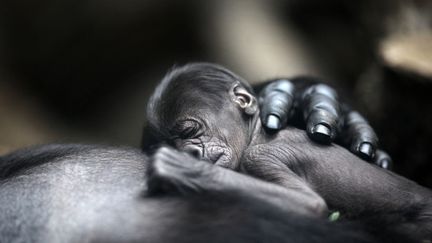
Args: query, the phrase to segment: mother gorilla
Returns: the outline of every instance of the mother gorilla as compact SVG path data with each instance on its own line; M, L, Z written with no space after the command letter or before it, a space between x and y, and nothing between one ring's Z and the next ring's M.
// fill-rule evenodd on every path
M387 217L380 218L374 223L380 224L380 230L361 223L330 223L314 216L314 211L297 201L298 191L281 187L226 169L199 162L190 157L166 148L160 149L150 159L138 149L111 147L76 145L47 145L39 147L26 149L0 157L0 242L205 242L380 242L384 240L405 242L411 235L391 231L394 225L399 226L401 221L389 221ZM363 136L365 130L357 130L347 126L351 138ZM200 183L202 190L198 193L186 184L194 181ZM264 122L273 128L279 127L275 119L267 116ZM264 92L264 105L275 101ZM284 121L283 111L278 111L272 115ZM324 130L318 129L311 134L331 134ZM361 150L368 155L374 145L373 140L368 149ZM346 114L342 113L336 120L345 120ZM397 215L397 219L406 219Z

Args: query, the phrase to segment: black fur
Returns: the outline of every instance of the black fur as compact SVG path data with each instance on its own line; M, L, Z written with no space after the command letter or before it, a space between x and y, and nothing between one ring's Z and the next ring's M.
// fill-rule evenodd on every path
M160 149L150 159L137 149L82 145L48 145L18 151L0 158L0 242L150 242L154 243L177 242L320 242L403 242L418 241L431 233L425 231L430 225L429 214L424 209L429 207L429 201L404 205L395 210L372 207L367 203L363 206L372 208L350 220L343 219L339 222L331 223L314 215L314 201L307 200L299 207L296 203L296 190L292 190L199 161L169 149ZM227 70L208 64L197 64L174 70L166 79L177 78L202 82L218 91L214 82L236 80L250 89L242 80ZM334 159L339 163L350 157L345 155L323 159L322 152L309 152L318 149L308 140L302 140L295 145L304 145L299 148L291 147L288 152L296 151L294 158L305 156L311 161L321 163L312 154L325 161ZM162 85L150 103L150 127L163 137L163 122L159 123L157 112L158 102L166 102L179 96L162 96L166 87ZM344 201L344 188L350 188L349 179L334 186L324 183L309 181L315 189L323 188L341 195L342 200L333 199L329 205L349 206L354 203L349 200ZM259 159L272 157L274 163L287 154L274 152L284 148L284 143L266 144L271 147L268 154L256 153L258 171L268 171L268 166ZM221 110L227 100L216 94L212 96L198 96L209 91L201 90L195 100L205 99L208 104L218 106ZM417 197L428 193L409 183L413 186L412 195ZM337 168L329 166L330 171L348 171L352 168ZM331 148L337 150L332 155L340 155L341 148ZM300 170L292 167L290 169L298 174ZM293 136L285 136L291 143ZM321 176L310 174L314 179ZM380 178L375 175L374 179L380 182ZM209 74L207 70L217 70ZM320 173L327 170L315 170ZM420 234L413 234L418 229Z
M153 124L160 124L156 131L160 137L174 143L179 149L192 145L204 151L204 158L217 164L218 160L214 161L205 156L208 151L224 151L228 154L243 148L243 154L240 160L240 168L248 174L279 185L290 190L294 189L300 193L293 195L286 191L286 205L302 199L306 208L317 204L321 195L330 207L342 211L343 215L352 220L369 219L381 219L388 224L387 218L399 218L391 225L407 237L426 239L432 238L432 220L430 216L432 211L432 192L406 179L389 172L365 163L345 149L336 145L324 147L309 141L305 132L290 128L271 136L265 134L257 121L258 114L251 116L243 115L239 120L235 113L242 113L242 109L233 109L236 97L227 98L227 90L223 89L229 83L234 84L237 80L231 76L216 84L214 79L210 86L220 85L219 93L213 93L212 97L205 95L197 96L198 91L206 89L210 84L204 81L198 82L184 78L194 73L199 64L193 64L175 70L176 76L168 75L152 97L158 97L148 106ZM202 123L207 128L196 136L184 137L170 131L170 127L164 125L185 117ZM214 95L225 97L225 102L217 105L211 102ZM192 97L197 101L192 108L189 103L183 103L183 97ZM202 70L212 74L220 70L219 65ZM178 109L162 109L157 102L163 102L163 107L171 107L175 105ZM386 230L379 220L375 227ZM177 84L183 84L188 89L181 89ZM227 168L238 168L238 166L223 166ZM236 130L231 135L224 132ZM235 114L228 118L224 114ZM293 204L292 208L300 208ZM164 113L170 112L169 117ZM242 147L246 142L247 148ZM369 224L374 220L367 220ZM196 111L191 114L191 109ZM216 138L218 143L213 143Z
M13 158L14 163L28 165L35 161L34 154L49 159L27 168L22 167L11 173L9 177L1 179L0 190L0 242L150 242L154 243L177 242L183 243L190 242L229 243L240 242L406 242L404 238L376 238L375 234L370 234L359 224L329 223L324 220L305 217L283 211L264 202L234 193L222 192L215 194L193 194L186 196L170 195L146 196L146 172L150 162L145 155L135 149L76 145L49 145L18 152L2 157L2 164L11 164Z

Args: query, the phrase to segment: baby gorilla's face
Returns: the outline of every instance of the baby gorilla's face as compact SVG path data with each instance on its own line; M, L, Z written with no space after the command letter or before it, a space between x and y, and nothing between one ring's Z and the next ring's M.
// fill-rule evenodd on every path
M190 153L195 156L221 166L232 169L237 169L243 152L250 141L252 132L250 128L254 126L253 122L258 114L257 103L250 86L237 75L222 67L216 65L203 63L196 63L177 68L168 73L156 89L149 101L147 108L147 116L149 120L149 126L154 128L154 135L158 133L157 139L167 140L177 148Z
M240 110L227 102L226 104L221 104L223 108L216 112L207 107L196 108L188 112L178 116L169 132L172 135L171 140L175 146L180 150L185 151L197 157L223 167L233 169L237 169L243 151L247 145L248 139L248 129L247 124L243 118Z

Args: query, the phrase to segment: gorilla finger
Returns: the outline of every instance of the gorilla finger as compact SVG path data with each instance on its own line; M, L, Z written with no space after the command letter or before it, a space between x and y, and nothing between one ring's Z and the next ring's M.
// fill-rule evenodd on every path
M390 170L393 168L393 162L390 156L385 152L381 150L377 150L376 153L375 159L374 163L378 165L380 167L385 169Z
M267 86L265 88L260 94L259 101L261 112L261 120L265 127L272 130L278 130L282 128L282 126L286 124L291 112L293 105L295 88L293 84L288 80L282 79L273 82Z
M301 104L304 118L306 121L306 129L309 136L314 140L321 143L331 143L336 138L341 126L341 111L336 92L329 86L322 84L318 84L307 89L303 94Z
M351 151L356 154L364 160L371 161L374 156L378 141L376 134L365 118L355 111L350 111L346 117L345 126L346 138L350 147Z

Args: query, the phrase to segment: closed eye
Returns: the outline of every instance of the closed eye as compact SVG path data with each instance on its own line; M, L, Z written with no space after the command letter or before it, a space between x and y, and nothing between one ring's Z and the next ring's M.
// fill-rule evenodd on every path
M189 119L185 120L178 121L172 130L172 134L176 135L182 139L194 138L198 137L202 134L203 130L202 129L202 125L198 122L194 120Z
M180 134L180 137L183 139L191 138L196 137L197 134L199 130L198 128L194 126L195 127L188 127L183 130Z

